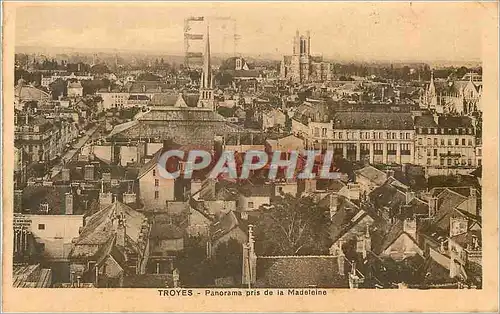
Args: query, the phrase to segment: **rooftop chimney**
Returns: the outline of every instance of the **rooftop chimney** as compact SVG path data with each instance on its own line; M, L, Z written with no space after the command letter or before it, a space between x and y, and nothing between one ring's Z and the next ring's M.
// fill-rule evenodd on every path
M70 169L67 168L63 168L61 172L62 176L62 181L66 181L64 182L70 181Z
M435 115L434 113L433 118L436 125L439 125L439 117L436 113Z
M125 217L123 213L122 212L119 216L118 221L117 236L116 240L116 244L123 247L125 246L126 230L126 222Z
M474 215L480 216L479 210L477 202L477 189L473 187L470 187L470 194L468 202L468 206L467 211Z
M405 219L403 223L403 231L407 233L409 235L415 240L416 240L417 226L417 224L416 219Z
M430 197L428 203L429 212L429 216L430 218L434 217L437 211L438 207L438 198L434 197Z
M243 260L242 267L243 265L242 274L242 284L247 284L249 288L255 283L256 279L256 265L257 257L254 250L254 242L253 229L253 225L248 225L248 243L243 245Z
M477 236L476 235L472 235L472 249L475 250L479 249L479 241Z
M84 170L84 179L88 181L93 181L94 179L94 165L85 165Z
M70 192L69 192L65 194L65 214L68 215L72 215L73 213L73 194Z
M329 197L330 197L330 202L329 206L330 212L330 219L333 219L338 210L339 201L339 197L338 194L332 193L331 193Z
M107 205L112 204L112 194L111 192L103 193L105 192L100 192L99 195L99 199L100 205Z
M414 198L415 200L415 192L411 191L406 191L405 195L406 199L406 204L408 205Z
M123 193L123 203L126 204L132 204L136 203L136 194L134 193Z

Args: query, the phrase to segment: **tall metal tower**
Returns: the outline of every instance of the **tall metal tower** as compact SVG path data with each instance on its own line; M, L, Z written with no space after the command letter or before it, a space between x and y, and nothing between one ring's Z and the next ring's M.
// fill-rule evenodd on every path
M193 23L197 23L204 22L205 18L203 17L196 17L192 16L184 19L184 43L185 57L184 64L186 68L189 68L192 62L190 61L195 60L199 63L202 59L202 52L195 52L191 51L191 41L198 41L203 40L203 34L195 34L191 33Z
M232 54L236 57L238 52L237 48L237 44L240 38L236 31L236 19L229 17L216 17L211 16L207 17L203 16L190 16L184 20L184 49L185 57L184 64L186 68L201 66L203 55L202 50L194 51L193 44L197 41L202 41L205 36L201 33L193 33L193 28L197 25L204 23L208 25L209 23L215 37L222 36L222 44L225 49L225 40L229 37L233 45ZM220 29L211 26L220 22L224 23ZM201 48L202 45L196 45Z

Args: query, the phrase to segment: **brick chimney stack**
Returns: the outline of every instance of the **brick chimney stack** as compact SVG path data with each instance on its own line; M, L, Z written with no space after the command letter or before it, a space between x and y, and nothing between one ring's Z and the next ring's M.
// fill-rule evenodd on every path
M68 215L72 215L73 213L73 196L72 192L69 192L65 194L65 214Z
M118 217L118 224L117 231L116 244L123 247L125 246L126 230L126 222L125 217L123 213L120 213Z

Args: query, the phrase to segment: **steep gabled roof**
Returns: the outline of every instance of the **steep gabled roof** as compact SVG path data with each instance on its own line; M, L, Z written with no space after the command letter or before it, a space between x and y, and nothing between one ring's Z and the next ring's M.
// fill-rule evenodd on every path
M384 184L384 183L387 179L387 174L384 172L370 165L355 171L355 175L362 176L366 178L375 184L379 186Z
M348 288L348 282L344 274L340 274L338 256L271 256L269 257L257 257L257 281L256 286L264 288L306 288L314 286L320 288L329 288L333 287L340 288Z

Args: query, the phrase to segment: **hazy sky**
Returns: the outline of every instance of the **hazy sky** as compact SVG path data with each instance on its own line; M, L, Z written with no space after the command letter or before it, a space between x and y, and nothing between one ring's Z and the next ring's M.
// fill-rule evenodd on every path
M25 7L16 9L16 46L135 49L154 50L161 52L183 52L183 36L184 18L190 16L230 16L237 21L237 31L241 36L238 52L255 55L260 53L281 55L291 53L293 37L297 28L303 32L311 30L311 53L341 58L356 59L439 60L473 61L481 59L481 22L485 10L477 3L355 3L310 3L298 2L290 3L144 3L140 5L128 3L117 5L113 3L65 5L61 3L52 3L48 6ZM223 23L218 21L211 28L211 38L214 42L214 51L224 49L231 54L232 46L228 41L233 27L227 26L224 37L221 28Z

